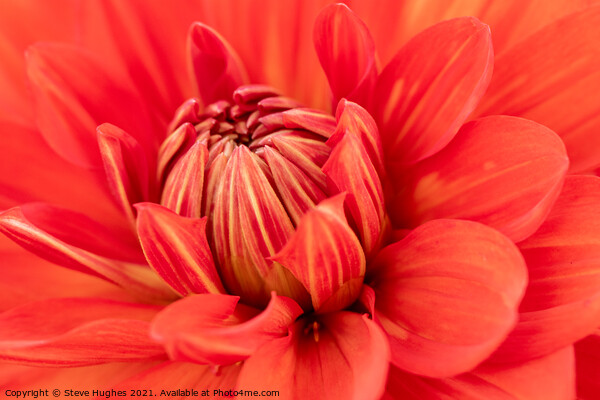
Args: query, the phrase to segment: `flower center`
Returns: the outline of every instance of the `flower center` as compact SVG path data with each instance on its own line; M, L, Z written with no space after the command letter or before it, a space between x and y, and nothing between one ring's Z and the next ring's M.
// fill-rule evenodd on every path
M238 295L249 305L263 306L268 303L271 291L294 298L301 304L310 304L308 293L289 271L270 259L286 244L304 214L327 196L327 179L321 168L329 156L331 150L325 142L335 129L336 123L333 117L319 111L303 108L295 101L279 95L272 88L260 85L240 86L233 94L232 101L219 101L209 105L200 112L200 102L194 99L186 101L177 111L170 128L171 133L162 145L159 153L158 172L162 187L161 204L186 217L207 218L207 237L218 269L225 286L230 293Z

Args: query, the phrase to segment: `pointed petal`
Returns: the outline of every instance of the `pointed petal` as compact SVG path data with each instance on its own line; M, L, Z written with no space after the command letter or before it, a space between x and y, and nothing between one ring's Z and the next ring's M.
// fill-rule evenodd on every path
M253 390L263 390L268 387L272 390L278 390L282 399L296 399L299 392L307 398L349 399L358 400L379 399L384 389L389 363L389 348L384 334L376 324L364 316L349 312L339 312L321 316L313 324L300 320L292 329L288 337L274 340L264 345L244 363L238 382L238 387Z
M600 323L600 242L600 222L595 216L600 215L600 178L589 176L568 176L562 192L544 224L530 238L518 244L529 268L529 285L519 309L519 323L491 359L502 362L518 362L546 355L570 344L592 333Z
M201 214L202 197L204 186L204 173L209 154L206 143L198 140L175 164L167 177L162 194L161 204L178 214L186 217L199 218Z
M133 135L149 155L153 153L158 146L158 134L154 131L144 105L124 72L78 47L62 44L38 44L29 48L27 52L27 70L36 106L37 125L48 143L59 155L75 164L88 167L101 165L95 134L95 127L101 123L108 122L117 125Z
M600 329L597 329L593 334L575 344L577 387L577 394L579 399L584 400L594 400L600 392L600 370L598 366L600 362Z
M483 365L471 372L447 379L433 379L410 374L391 366L384 400L400 399L411 400L478 400L482 399L491 400L513 400L517 399L540 400L562 400L575 398L574 385L573 351L570 347L549 356L524 363L496 365L498 366Z
M223 293L224 291L214 264L210 248L207 241L205 229L206 217L199 219L182 217L159 205L151 203L140 203L135 205L138 212L137 226L140 242L149 264L170 286L183 296L192 293Z
M385 176L384 158L380 135L376 123L371 115L363 108L358 104L342 99L337 106L336 113L337 126L333 135L328 139L327 144L333 148L343 137L346 131L356 135L361 141L381 179Z
M348 225L344 214L343 205L346 194L341 194L323 201L305 214L296 231L283 248L272 259L289 269L311 294L313 307L318 309L347 282L364 276L365 270L365 257L357 237ZM352 303L358 295L360 290L360 284L348 292L340 293L336 303L328 305L334 309L341 309Z
M316 19L313 34L316 50L322 67L328 79L333 96L333 105L337 104L342 97L366 105L377 76L375 60L375 45L367 27L359 17L344 4L335 4L324 8Z
M276 296L273 291L271 301L263 312L238 303L239 297L223 295L201 295L188 297L174 303L159 314L154 320L152 326L152 337L165 345L172 359L188 360L204 364L229 365L246 359L264 344L274 339L286 336L289 328L303 311L292 299Z
M490 88L476 111L476 115L504 114L518 116L536 121L555 131L564 141L571 162L570 173L586 172L600 166L600 154L595 150L600 144L597 133L600 128L600 100L597 95L600 88L600 72L597 67L600 62L600 43L592 38L600 37L600 5L571 15L548 26L524 40L518 45L498 58Z
M489 356L507 335L516 322L518 306L527 281L525 264L516 246L507 238L493 229L474 222L454 220L435 220L427 223L414 230L404 239L383 249L374 262L373 278L376 295L376 318L390 337L393 364L406 371L430 377L447 377L468 371Z
M458 218L478 221L497 229L516 241L520 241L534 232L544 220L560 191L569 162L563 144L553 132L534 122L506 116L491 116L465 124L455 139L443 151L408 170L403 170L404 176L395 182L398 193L395 203L392 217L399 227L414 226L434 218Z
M382 72L378 79L373 99L374 116L381 130L383 144L388 158L392 161L404 163L414 163L437 152L450 142L476 105L486 89L492 74L493 54L489 28L474 18L459 18L437 24L418 35L403 47Z
M228 44L224 38L211 28L201 23L193 23L188 34L188 47L190 67L197 86L198 92L202 99L205 106L217 101L231 99L234 91L237 87L248 81L244 66L233 48Z
M159 307L116 302L102 299L80 298L62 298L29 303L0 314L0 356L4 361L45 366L68 366L89 365L107 362L160 359L165 357L164 350L149 338L150 319L157 313Z
M132 204L150 199L149 177L148 164L143 149L135 139L123 130L113 125L106 123L97 127L97 139L109 186L113 195L122 209L132 222L135 221Z
M322 169L332 183L330 193L347 192L346 202L358 231L367 258L377 250L380 245L388 223L385 206L382 186L378 175L366 151L357 134L346 131L341 140L335 145L329 158Z
M166 138L159 149L158 157L157 176L159 184L163 185L166 176L173 166L175 160L176 160L188 150L194 143L197 136L194 126L190 123L184 123Z
M138 244L130 241L130 237L110 230L82 214L40 203L32 203L0 212L0 230L12 240L27 250L47 260L65 267L101 277L133 292L153 297L172 297L172 293L152 270L144 265L140 265L141 259Z

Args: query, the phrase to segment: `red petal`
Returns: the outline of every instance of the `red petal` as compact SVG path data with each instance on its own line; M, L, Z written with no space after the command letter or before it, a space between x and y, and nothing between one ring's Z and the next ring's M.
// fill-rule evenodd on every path
M526 39L509 51L503 54L496 62L494 74L489 90L476 112L478 115L505 114L527 118L545 125L556 132L564 140L571 163L570 173L589 171L600 166L600 153L595 150L600 144L597 133L600 128L600 101L597 94L600 89L600 73L597 68L600 61L600 42L592 38L600 37L600 7L591 7L584 11L573 14L550 25Z
M149 397L151 389L153 396L165 397L171 399L186 399L206 397L212 399L225 399L230 400L233 396L226 395L225 391L234 389L241 368L238 364L233 365L214 367L184 362L167 362L159 365L130 378L124 380L113 388L114 390L123 391L132 398L141 396L130 396L132 391L137 394L139 389L141 394L146 393ZM196 393L192 394L193 389Z
M321 65L328 79L333 96L333 105L337 104L342 97L364 104L368 102L370 93L377 77L377 72L375 62L375 45L367 27L345 4L335 4L327 7L320 13L315 22L313 37Z
M593 400L597 399L600 392L600 370L598 366L600 362L600 329L597 329L594 334L587 337L579 342L575 345L577 388L578 399L583 400Z
M492 116L465 124L455 139L440 153L408 169L402 170L403 176L395 183L399 193L392 211L396 213L395 221L400 227L413 226L435 218L457 218L474 220L498 229L515 241L520 241L534 232L543 221L560 191L568 164L563 144L555 134L546 128L533 122L512 117Z
M337 106L336 113L337 126L332 136L328 139L327 144L333 148L343 137L346 131L356 135L360 139L372 162L381 178L385 176L384 158L382 145L376 122L366 110L357 104L342 99Z
M97 128L98 143L109 186L115 198L125 213L131 221L135 221L132 204L150 199L149 176L149 167L143 149L136 140L127 133L116 126L106 123Z
M124 290L102 279L89 275L56 266L19 247L4 235L0 235L0 257L2 261L2 268L0 268L0 312L31 301L60 297L96 297L124 301L137 301L138 299Z
M248 390L278 390L282 399L296 399L299 393L305 398L316 399L379 399L384 389L389 363L389 348L384 334L376 324L364 316L348 312L339 312L322 316L312 324L302 321L297 322L288 337L274 340L264 345L244 363L238 382L238 388Z
M157 175L158 181L161 185L163 184L167 174L173 166L174 160L176 160L188 150L194 143L197 136L194 126L190 123L184 123L170 135L167 138L162 144L159 150L158 157Z
M469 373L446 379L432 379L406 373L392 366L390 372L384 400L400 399L407 400L453 400L457 399L466 400L513 400L517 399L540 400L561 400L574 398L574 376L572 348L567 348L557 353L527 363L511 364L496 366L482 366Z
M110 122L124 129L133 135L150 155L158 145L158 134L154 135L148 114L125 73L79 48L62 44L39 44L27 49L27 69L36 106L38 126L49 145L64 158L76 164L84 166L97 166L101 164L95 134L95 127L101 123Z
M322 169L330 180L332 186L330 193L347 192L346 202L357 228L367 259L379 248L389 221L386 214L382 186L378 175L366 150L363 146L357 133L347 131L335 146L329 158Z
M147 259L152 268L173 288L182 295L193 293L220 293L224 291L214 264L210 248L207 241L205 229L206 217L199 219L182 217L161 206L151 203L140 203L135 206L138 212L137 225L138 233L141 244Z
M202 196L204 187L204 173L209 154L206 142L197 141L175 164L167 177L162 194L161 204L178 214L187 217L199 218L201 215Z
M313 307L318 310L333 294L339 294L336 304L328 305L336 309L344 308L353 302L359 294L360 284L348 292L336 293L345 284L353 279L362 278L365 272L365 257L359 242L354 233L348 225L344 214L343 205L346 194L341 194L323 201L305 214L293 236L289 240L283 249L271 258L289 269L311 294Z
M198 91L205 105L208 105L219 100L227 100L231 99L234 91L237 87L248 81L244 67L234 49L213 29L201 23L194 23L190 28L188 36L188 47L191 70L195 78Z
M164 343L172 359L187 360L206 364L227 365L246 359L264 344L274 339L288 335L288 329L303 310L291 299L277 296L273 293L270 303L264 311L260 312L242 304L238 304L239 297L220 295L201 295L188 297L174 303L159 314L153 321L152 336L158 341Z
M600 178L589 176L569 176L566 180L564 189L544 224L530 238L518 244L529 268L529 285L519 309L520 313L519 322L514 330L493 357L495 361L514 362L527 360L545 355L567 346L591 333L600 323L600 242L600 222L593 216L600 215Z
M460 18L437 24L418 35L403 47L382 72L378 80L373 99L374 116L381 130L384 147L387 155L392 162L411 163L424 159L442 149L453 137L474 108L486 89L492 72L493 55L489 28L474 18Z
M376 296L376 317L388 334L391 342L393 364L407 371L431 377L445 377L468 371L489 356L502 341L516 322L517 310L526 282L526 266L516 246L507 238L493 229L474 222L450 220L436 220L422 225L401 241L385 248L376 258L373 273Z
M66 366L89 365L107 362L158 359L164 358L164 349L149 339L149 321L158 311L158 307L130 304L98 299L72 298L63 298L30 303L0 314L0 357L5 361L47 366Z
M156 274L144 265L137 264L141 261L138 244L130 241L131 237L110 230L81 214L40 203L32 203L11 209L0 213L0 228L8 237L27 250L47 260L68 268L102 277L127 289L146 296L161 297L172 297L172 294Z

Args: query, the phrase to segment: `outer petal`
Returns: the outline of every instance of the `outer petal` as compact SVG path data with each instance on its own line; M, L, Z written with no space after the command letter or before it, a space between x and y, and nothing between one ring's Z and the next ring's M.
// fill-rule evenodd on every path
M460 218L474 220L496 228L515 241L520 241L535 231L543 221L560 191L569 162L563 144L555 134L546 128L533 122L512 117L495 116L481 119L464 125L457 137L440 153L403 172L403 176L395 182L398 194L392 210L392 218L399 227L414 226L434 218Z
M6 361L46 366L67 366L88 365L114 361L130 361L138 359L161 359L165 356L162 348L149 339L149 320L158 311L157 307L131 304L99 299L65 298L30 303L0 314L0 358Z
M548 217L536 233L519 245L528 266L530 282L520 307L519 322L492 359L503 362L518 362L545 355L569 345L593 332L600 322L600 222L597 217L600 213L600 178L588 176L569 176L566 181L564 189Z
M215 267L205 231L206 217L201 219L182 217L161 206L151 203L135 204L138 211L137 226L140 241L148 262L161 277L178 292L183 295L191 293L222 293L224 290Z
M505 236L481 224L466 221L438 220L423 224L401 241L382 250L374 262L373 283L376 292L375 317L387 332L391 342L393 364L407 371L431 377L446 377L470 370L495 350L516 322L518 305L526 284L526 266L516 246Z
M577 394L579 399L584 400L595 400L600 392L600 370L598 366L600 362L600 329L596 329L595 333L578 342L575 346L577 386Z
M560 135L566 146L571 162L570 172L575 173L587 171L600 166L600 154L596 150L600 145L600 139L597 134L600 127L600 99L597 94L600 89L600 72L598 68L600 61L600 43L596 38L600 37L600 5L571 15L554 23L529 37L499 58L495 64L495 71L489 90L476 111L477 115L505 114L523 117L536 121L547 126Z
M101 155L109 185L113 195L125 213L133 223L135 217L131 206L135 203L150 199L149 167L143 149L135 139L127 133L116 126L107 123L97 127L97 137Z
M367 104L371 90L374 85L377 75L375 60L375 45L366 25L344 4L335 4L327 7L320 13L316 20L313 35L316 50L322 67L328 79L333 96L333 105L337 104L341 98L346 98L363 104Z
M569 347L551 355L525 363L500 365L496 366L481 366L471 372L445 379L432 379L406 373L395 367L391 367L387 387L386 395L383 400L401 399L410 400L453 400L457 399L466 400L513 400L517 399L540 400L561 400L574 398L574 380L573 349Z
M301 282L311 295L313 307L317 310L325 305L321 311L336 309L341 309L351 304L359 294L365 270L365 257L357 237L348 225L344 215L343 206L345 194L341 194L323 201L305 214L296 231L283 248L271 258L280 263L292 272L297 279Z
M172 297L172 293L152 270L137 263L142 260L136 243L129 243L130 237L119 232L112 231L81 214L40 203L31 203L5 211L0 214L0 230L21 246L39 256L62 266L101 277L139 294L155 297Z
M202 23L194 23L190 28L188 39L188 47L190 66L200 95L205 105L221 100L228 100L232 98L233 92L240 85L248 81L243 64L231 46L215 31Z
M130 378L125 379L114 387L114 390L126 392L127 398L139 398L139 396L130 396L132 389L136 391L152 390L154 396L166 397L170 399L185 399L203 397L214 399L230 399L234 396L226 391L232 391L234 387L241 368L239 365L222 366L217 368L185 362L167 362L158 365ZM196 394L192 394L192 390L196 390Z
M356 400L379 399L383 392L388 369L389 357L389 348L384 334L376 324L364 316L348 312L340 312L322 316L311 325L301 320L291 329L290 336L272 341L261 348L244 363L238 382L238 389L263 390L267 388L279 391L280 397L284 399L324 398L331 399L351 399Z
M453 137L474 108L486 89L492 72L493 55L489 28L474 18L460 18L437 24L418 35L403 47L382 72L377 82L373 99L373 114L381 130L384 148L390 162L411 163L424 159L442 149Z
M201 363L221 365L232 364L247 358L262 345L280 337L286 336L289 328L303 311L292 299L276 296L273 291L271 301L265 310L260 312L242 304L238 304L239 297L223 295L201 295L189 297L174 303L158 315L153 321L152 334L154 339L164 344L172 359L187 360Z
M56 154L46 143L40 134L35 130L19 124L4 122L0 122L0 145L2 152L0 159L0 210L31 201L44 201L81 211L95 218L101 217L109 224L127 225L127 222L115 205L106 182L104 171L92 171L74 166Z
M16 306L33 301L49 298L64 297L99 297L122 301L137 301L135 297L123 289L97 277L56 266L23 249L2 235L0 239L0 257L2 261L2 268L0 268L0 313Z
M104 122L112 122L134 135L150 156L157 149L159 134L154 134L147 111L124 72L77 47L60 44L39 44L29 48L27 55L27 69L36 106L37 124L47 142L59 154L66 159L78 165L87 166L100 166L99 153L94 134L96 126Z

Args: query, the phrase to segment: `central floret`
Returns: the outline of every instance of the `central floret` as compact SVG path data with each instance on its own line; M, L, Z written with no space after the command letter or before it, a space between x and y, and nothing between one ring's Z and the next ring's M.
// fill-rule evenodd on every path
M332 116L319 111L303 108L295 101L279 95L269 87L257 85L239 87L233 94L231 101L218 101L202 109L197 99L188 100L178 109L170 127L171 132L161 147L158 162L159 179L162 186L161 203L181 215L198 218L207 217L207 236L220 274L228 291L241 296L244 301L250 304L264 306L268 301L272 290L294 298L304 304L310 304L310 298L304 287L283 267L270 259L287 243L304 214L328 196L327 178L322 169L332 150L325 142L335 132L336 122Z

